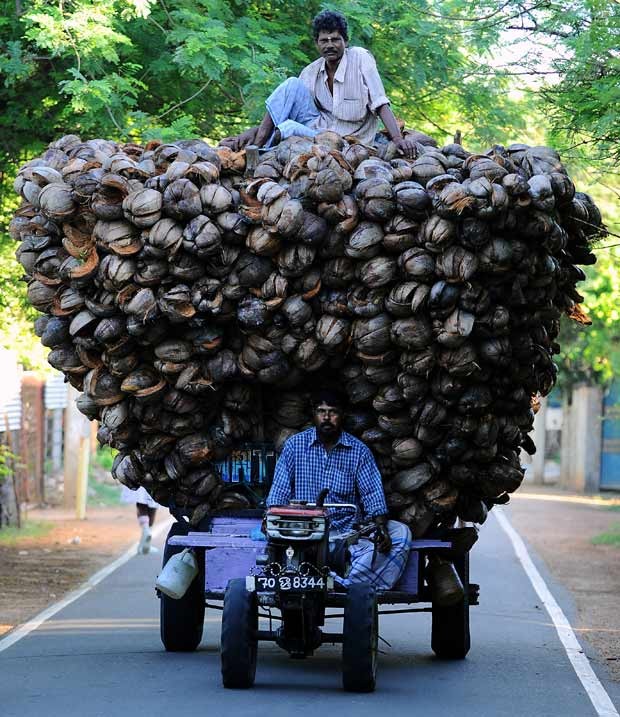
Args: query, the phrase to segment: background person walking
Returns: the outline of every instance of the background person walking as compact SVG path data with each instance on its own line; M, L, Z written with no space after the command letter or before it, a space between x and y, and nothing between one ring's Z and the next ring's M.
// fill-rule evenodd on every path
M149 494L143 486L139 487L136 491L124 486L123 487L120 499L122 503L135 503L138 523L141 529L141 534L137 549L137 554L147 554L158 550L151 545L152 535L152 529L155 519L157 508L161 507Z

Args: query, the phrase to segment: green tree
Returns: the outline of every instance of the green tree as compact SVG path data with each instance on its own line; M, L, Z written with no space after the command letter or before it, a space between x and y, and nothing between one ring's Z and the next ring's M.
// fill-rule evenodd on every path
M40 153L49 142L66 133L139 141L197 136L215 139L239 131L262 116L265 96L285 77L295 75L317 55L310 34L310 20L324 5L316 0L259 2L247 0L36 0L0 3L0 105L5 109L0 116L0 306L11 319L0 333L0 341L21 348L21 357L30 365L37 365L43 353L27 328L32 316L24 301L25 286L19 283L19 268L12 258L14 245L5 230L17 203L11 187L19 165ZM343 0L338 6L350 18L352 43L367 46L375 55L397 113L410 125L434 133L442 142L458 127L464 129L470 146L506 139L522 124L520 108L509 97L506 78L488 77L476 72L476 56L486 52L486 37L473 48L468 37L455 32L451 22L432 17L430 0L407 0L396 5L374 0Z
M607 384L615 377L620 376L620 307L618 301L620 294L620 251L615 249L611 251L599 252L596 268L589 268L587 272L588 277L581 291L585 299L584 304L592 322L592 326L584 326L572 321L563 321L560 336L562 351L559 357L561 387L566 388L575 383L583 382Z
M112 137L144 137L169 132L217 137L261 116L265 97L279 81L298 72L317 55L309 32L311 17L324 6L319 1L255 2L244 0L170 0L158 3L147 0L76 0L51 4L46 0L33 0L21 15L5 3L5 21L0 27L3 51L0 57L0 74L5 80L0 96L8 103L4 118L5 144L12 157L32 142L32 126L38 126L38 138L47 141L65 130ZM474 137L487 139L519 124L520 114L508 97L505 79L482 76L475 58L488 50L486 37L473 40L448 21L432 17L430 0L409 0L393 5L374 0L344 0L337 6L350 18L352 43L367 46L375 55L397 111L409 123L452 135L452 121L466 122Z
M617 0L508 0L500 4L492 0L480 0L473 15L467 0L457 0L450 4L442 4L447 17L466 19L471 37L479 44L484 38L495 55L500 51L506 62L492 70L502 75L522 78L541 101L552 143L559 148L587 147L586 159L617 160L620 156L620 11Z
M196 136L214 139L240 131L263 114L265 97L280 80L297 73L317 55L310 34L310 18L326 5L318 0L102 0L0 0L0 241L0 305L5 317L0 342L20 347L22 358L36 366L43 352L28 328L32 313L26 306L19 268L12 258L14 244L5 230L16 203L11 184L19 166L64 133L138 141ZM474 6L465 0L404 0L396 4L377 0L343 0L336 5L350 20L352 44L364 45L374 53L395 111L410 126L432 133L440 143L449 139L456 128L462 129L466 146L477 151L493 143L548 140L572 159L568 148L580 143L581 157L589 161L596 146L601 156L618 155L618 13L613 0L525 0L481 0ZM530 40L527 57L507 54L515 35ZM613 264L603 263L593 273L604 287ZM603 165L594 180L609 182L610 165ZM610 354L592 343L592 353Z

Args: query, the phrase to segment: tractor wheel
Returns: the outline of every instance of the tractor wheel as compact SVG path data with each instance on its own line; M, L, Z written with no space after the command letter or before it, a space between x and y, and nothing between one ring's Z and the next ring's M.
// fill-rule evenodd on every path
M160 595L160 634L162 642L166 650L174 652L194 651L202 640L205 609L204 589L200 571L183 597L179 599L174 599L162 593ZM187 535L189 525L176 521L172 526L167 536L163 559L162 568L173 555L181 552L184 548L180 546L172 546L168 544L168 539L173 536L182 535Z
M454 606L444 607L433 604L432 609L432 624L431 647L437 657L444 659L464 659L469 651L470 647L469 602L469 553L465 553L453 562L463 584L464 590L464 599Z
M225 593L222 617L221 646L221 669L224 688L248 688L253 686L255 679L257 655L258 606L255 593L246 591L245 580L241 578L230 580Z
M378 609L376 596L374 588L366 584L361 583L352 585L348 588L344 611L342 666L343 686L345 690L353 692L371 692L375 690L378 652Z

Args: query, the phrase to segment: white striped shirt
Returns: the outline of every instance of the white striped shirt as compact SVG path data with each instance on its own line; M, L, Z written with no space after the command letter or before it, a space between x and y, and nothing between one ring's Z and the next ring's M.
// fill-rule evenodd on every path
M352 47L346 49L333 78L333 96L330 92L325 58L320 58L304 68L300 75L300 80L307 86L313 97L320 114L313 127L332 130L343 136L354 135L363 143L372 144L377 130L377 110L382 106L389 103L374 58L370 52L360 47Z

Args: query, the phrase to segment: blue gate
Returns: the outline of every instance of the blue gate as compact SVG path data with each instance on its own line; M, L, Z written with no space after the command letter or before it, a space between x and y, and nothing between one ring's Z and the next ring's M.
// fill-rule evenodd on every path
M603 406L602 442L600 489L620 490L620 380L616 379L612 384L604 399Z

